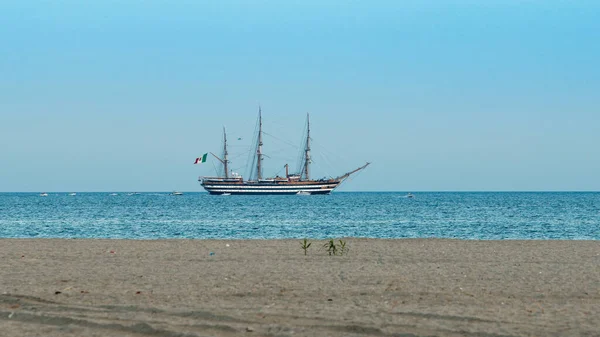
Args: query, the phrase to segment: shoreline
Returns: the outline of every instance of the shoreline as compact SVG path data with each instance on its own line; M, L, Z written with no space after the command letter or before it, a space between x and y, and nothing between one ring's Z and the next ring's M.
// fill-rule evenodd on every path
M299 239L71 239L16 238L0 240L0 329L8 336L34 335L55 336L153 335L180 336L235 336L243 334L289 336L382 336L400 334L411 336L556 336L571 335L594 336L600 329L600 242L595 240L506 240L342 238L350 249L345 256L329 256L322 246L327 240L314 240L305 257Z
M101 237L97 238L77 237L70 238L52 237L7 237L5 238L0 238L0 243L4 240L46 240L50 241L54 240L77 241L123 241L146 242L175 241L210 241L223 242L227 241L238 242L248 241L249 242L261 242L276 241L286 242L288 241L299 242L305 239L304 237L300 238L174 238L158 238L154 239L150 238L111 238ZM507 243L514 242L595 242L600 243L600 240L588 238L568 239L539 238L507 239L451 238L438 237L434 238L387 238L365 237L341 237L319 238L312 238L306 237L307 240L312 241L325 242L331 240L366 240L389 241L416 241L420 240L427 241L446 241L469 242Z

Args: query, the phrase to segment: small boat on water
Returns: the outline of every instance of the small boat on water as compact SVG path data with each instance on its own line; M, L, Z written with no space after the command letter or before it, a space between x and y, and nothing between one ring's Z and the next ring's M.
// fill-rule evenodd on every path
M73 193L69 193L69 196L76 196L76 194L74 191Z
M182 196L183 194L183 192L179 192L175 191L171 193L171 195L176 196Z
M44 192L39 194L41 195L39 196L43 197L47 197L48 195L49 194Z
M408 198L414 198L414 195L413 194L409 192L405 197Z

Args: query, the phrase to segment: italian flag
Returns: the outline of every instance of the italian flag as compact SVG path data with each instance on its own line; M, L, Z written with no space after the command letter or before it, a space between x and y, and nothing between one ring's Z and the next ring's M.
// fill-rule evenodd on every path
M207 159L207 153L206 153L201 156L197 158L196 159L194 163L194 164L205 163Z

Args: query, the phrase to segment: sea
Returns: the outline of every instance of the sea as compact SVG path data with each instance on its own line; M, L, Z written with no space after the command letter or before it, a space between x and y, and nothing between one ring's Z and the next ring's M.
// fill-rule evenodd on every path
M600 192L428 192L414 193L411 199L406 192L335 192L330 195L300 196L220 196L199 192L175 196L170 193L78 193L74 196L66 193L50 193L44 197L37 193L0 193L0 238L101 238L124 239L266 239L304 238L321 239L352 237L377 238L449 238L475 240L529 239L536 240L600 240Z

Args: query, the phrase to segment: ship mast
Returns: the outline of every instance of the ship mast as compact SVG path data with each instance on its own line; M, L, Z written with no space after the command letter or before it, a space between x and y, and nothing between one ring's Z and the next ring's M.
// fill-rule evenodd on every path
M310 160L310 131L310 120L308 112L307 114L307 134L305 150L305 166L304 168L306 180L310 180L309 170Z
M224 153L223 164L224 164L225 178L228 178L229 176L228 165L228 159L227 142L226 131L224 126L223 128L224 146L224 150L223 148Z
M259 127L258 138L257 159L257 180L261 180L262 178L262 145L263 145L262 138L262 123L261 108L259 105Z
M224 142L223 155L223 159L222 159L213 153L211 152L212 155L224 165L224 172L225 178L229 178L228 165L228 157L227 144L226 131L224 126L223 128L223 137Z

